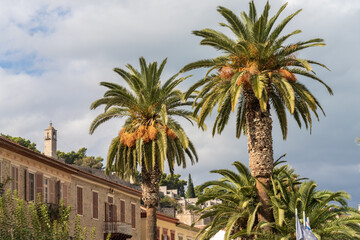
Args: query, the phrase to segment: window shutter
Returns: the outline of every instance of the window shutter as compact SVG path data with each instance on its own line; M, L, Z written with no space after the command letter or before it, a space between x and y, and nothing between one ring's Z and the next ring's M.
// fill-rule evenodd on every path
M117 206L115 205L113 205L113 212L112 210L113 217L112 218L113 222L117 222Z
M136 221L135 212L136 214L135 208L135 204L131 204L131 222L132 228L135 228L136 226Z
M60 203L61 195L61 184L60 180L57 180L55 184L55 198L54 200L56 204L59 204Z
M161 228L157 227L156 235L156 239L159 240L160 240L160 229Z
M67 186L64 182L62 185L63 197L64 206L65 205L67 205L67 193L68 191Z
M170 240L175 240L175 231L174 230L170 230L171 234L171 236Z
M36 196L35 197L35 201L37 201L39 193L41 196L41 198L40 198L43 203L43 174L41 173L36 173L35 182L36 182L35 185L35 192Z
M52 179L47 180L49 181L49 202L51 203L55 203L55 181L56 180Z
M109 205L106 201L105 204L105 222L108 222L109 220L109 215L108 217L109 209Z
M29 199L29 184L28 182L29 178L27 169L24 169L24 197L25 201L28 201Z
M122 200L120 202L120 221L124 223L125 221L125 202L126 201Z
M93 192L93 218L98 219L98 194L97 192Z
M83 215L83 202L82 189L83 188L77 187L77 214L82 215Z
M19 191L18 190L20 189L18 189L19 175L19 171L17 170L19 170L16 166L15 171L15 190Z

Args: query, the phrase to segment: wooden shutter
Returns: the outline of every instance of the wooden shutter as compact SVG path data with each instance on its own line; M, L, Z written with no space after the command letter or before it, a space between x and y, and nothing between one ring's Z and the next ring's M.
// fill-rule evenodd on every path
M93 197L93 217L94 219L98 219L98 193L96 192L92 192L93 194L92 193Z
M125 202L124 200L120 200L120 221L124 223L125 221Z
M19 170L20 169L16 168L16 189L18 192L19 187L18 189L19 181Z
M11 166L11 180L12 178L11 189L13 191L18 191L18 179L19 181L18 177L19 173L18 175L18 168L15 166Z
M54 195L55 199L54 200L56 204L59 204L60 202L61 194L60 190L61 192L61 183L58 179L55 184L55 197Z
M43 203L44 198L43 197L44 193L43 195L43 174L41 173L36 173L35 180L35 201L37 201L39 193L41 197L42 198L40 198Z
M29 199L29 178L27 169L24 169L24 197L25 201L28 201Z
M113 205L113 209L112 214L113 214L112 218L113 222L117 222L117 206L115 205Z
M131 222L132 228L136 228L136 219L135 215L136 213L135 204L131 204Z
M156 234L156 239L159 240L160 240L160 229L161 228L157 227Z
M67 205L68 191L67 184L65 183L62 184L63 197L64 205Z
M83 215L83 191L82 191L83 189L79 187L77 187L77 214L82 215Z
M49 191L49 203L56 203L55 198L55 180L53 179L48 179Z
M171 234L170 232L171 236L170 234L170 240L175 240L175 231L174 230L170 230Z
M105 222L108 222L109 220L109 213L108 215L109 211L109 205L106 201L105 204Z

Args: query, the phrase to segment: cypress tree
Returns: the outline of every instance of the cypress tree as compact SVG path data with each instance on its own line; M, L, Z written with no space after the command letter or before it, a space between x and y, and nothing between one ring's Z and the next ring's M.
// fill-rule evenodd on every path
M195 192L193 184L190 173L189 175L188 184L187 190L185 196L187 198L195 198Z

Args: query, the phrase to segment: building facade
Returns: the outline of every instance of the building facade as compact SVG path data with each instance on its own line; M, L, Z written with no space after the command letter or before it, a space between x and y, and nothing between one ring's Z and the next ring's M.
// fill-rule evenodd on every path
M192 227L179 221L179 219L169 216L159 212L155 215L157 216L157 240L194 240L200 229L196 228L197 227ZM142 224L141 239L144 240L146 239L146 211L143 207L141 210L141 218Z
M21 198L27 201L37 201L37 196L41 196L41 200L46 203L51 207L56 207L59 203L60 199L63 199L64 203L71 206L71 213L70 220L73 221L76 215L80 216L81 225L89 229L96 227L96 239L102 239L110 232L113 239L140 239L141 235L140 201L141 197L141 191L109 180L79 169L65 163L57 158L56 151L57 132L51 125L45 131L45 155L26 148L5 138L0 137L0 182L4 182L7 177L14 179L7 186L8 189L16 190Z

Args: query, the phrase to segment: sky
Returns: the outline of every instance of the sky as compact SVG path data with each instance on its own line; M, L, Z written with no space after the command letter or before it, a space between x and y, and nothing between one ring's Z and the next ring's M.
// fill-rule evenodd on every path
M166 0L109 0L47 1L43 0L23 1L0 1L0 133L31 139L42 152L44 147L44 131L51 121L58 132L58 149L66 152L86 147L88 155L106 157L109 143L122 127L123 119L114 119L100 126L93 135L89 135L90 122L104 109L89 110L90 104L104 94L105 88L99 86L99 81L125 83L112 69L116 67L123 68L128 64L138 67L138 60L142 55L149 62L162 60L167 57L168 61L163 74L164 80L177 72L185 65L193 61L217 56L221 54L209 47L199 45L200 39L190 33L194 30L212 28L229 33L218 25L224 20L216 10L216 6L226 6L236 13L248 10L248 1L232 0L184 0L180 1ZM356 207L360 202L360 147L355 142L356 137L360 137L360 80L357 71L360 67L360 61L356 60L360 53L360 0L289 0L281 19L302 8L302 12L289 23L283 33L288 33L300 28L303 32L292 38L289 42L321 37L328 46L308 49L299 54L299 58L309 58L326 64L331 71L314 67L316 74L334 90L334 96L329 95L323 86L309 79L298 78L316 95L327 115L320 117L320 122L314 121L311 133L304 128L300 129L289 115L288 136L286 142L282 138L278 123L275 118L273 133L275 159L286 153L286 161L302 176L316 181L320 189L348 192L352 197L350 205ZM210 170L225 168L233 169L231 165L235 160L248 164L246 135L236 139L234 114L222 135L211 136L212 117L207 121L208 131L203 132L195 126L184 122L184 128L197 149L200 161L192 167L189 163L186 169L176 168L175 172L181 174L185 181L190 172L195 186L205 181L220 178L215 174L209 174ZM184 90L204 76L204 71L198 70L183 75L193 75L179 87ZM285 1L271 0L271 14L275 13ZM265 0L255 0L258 12L262 11Z

